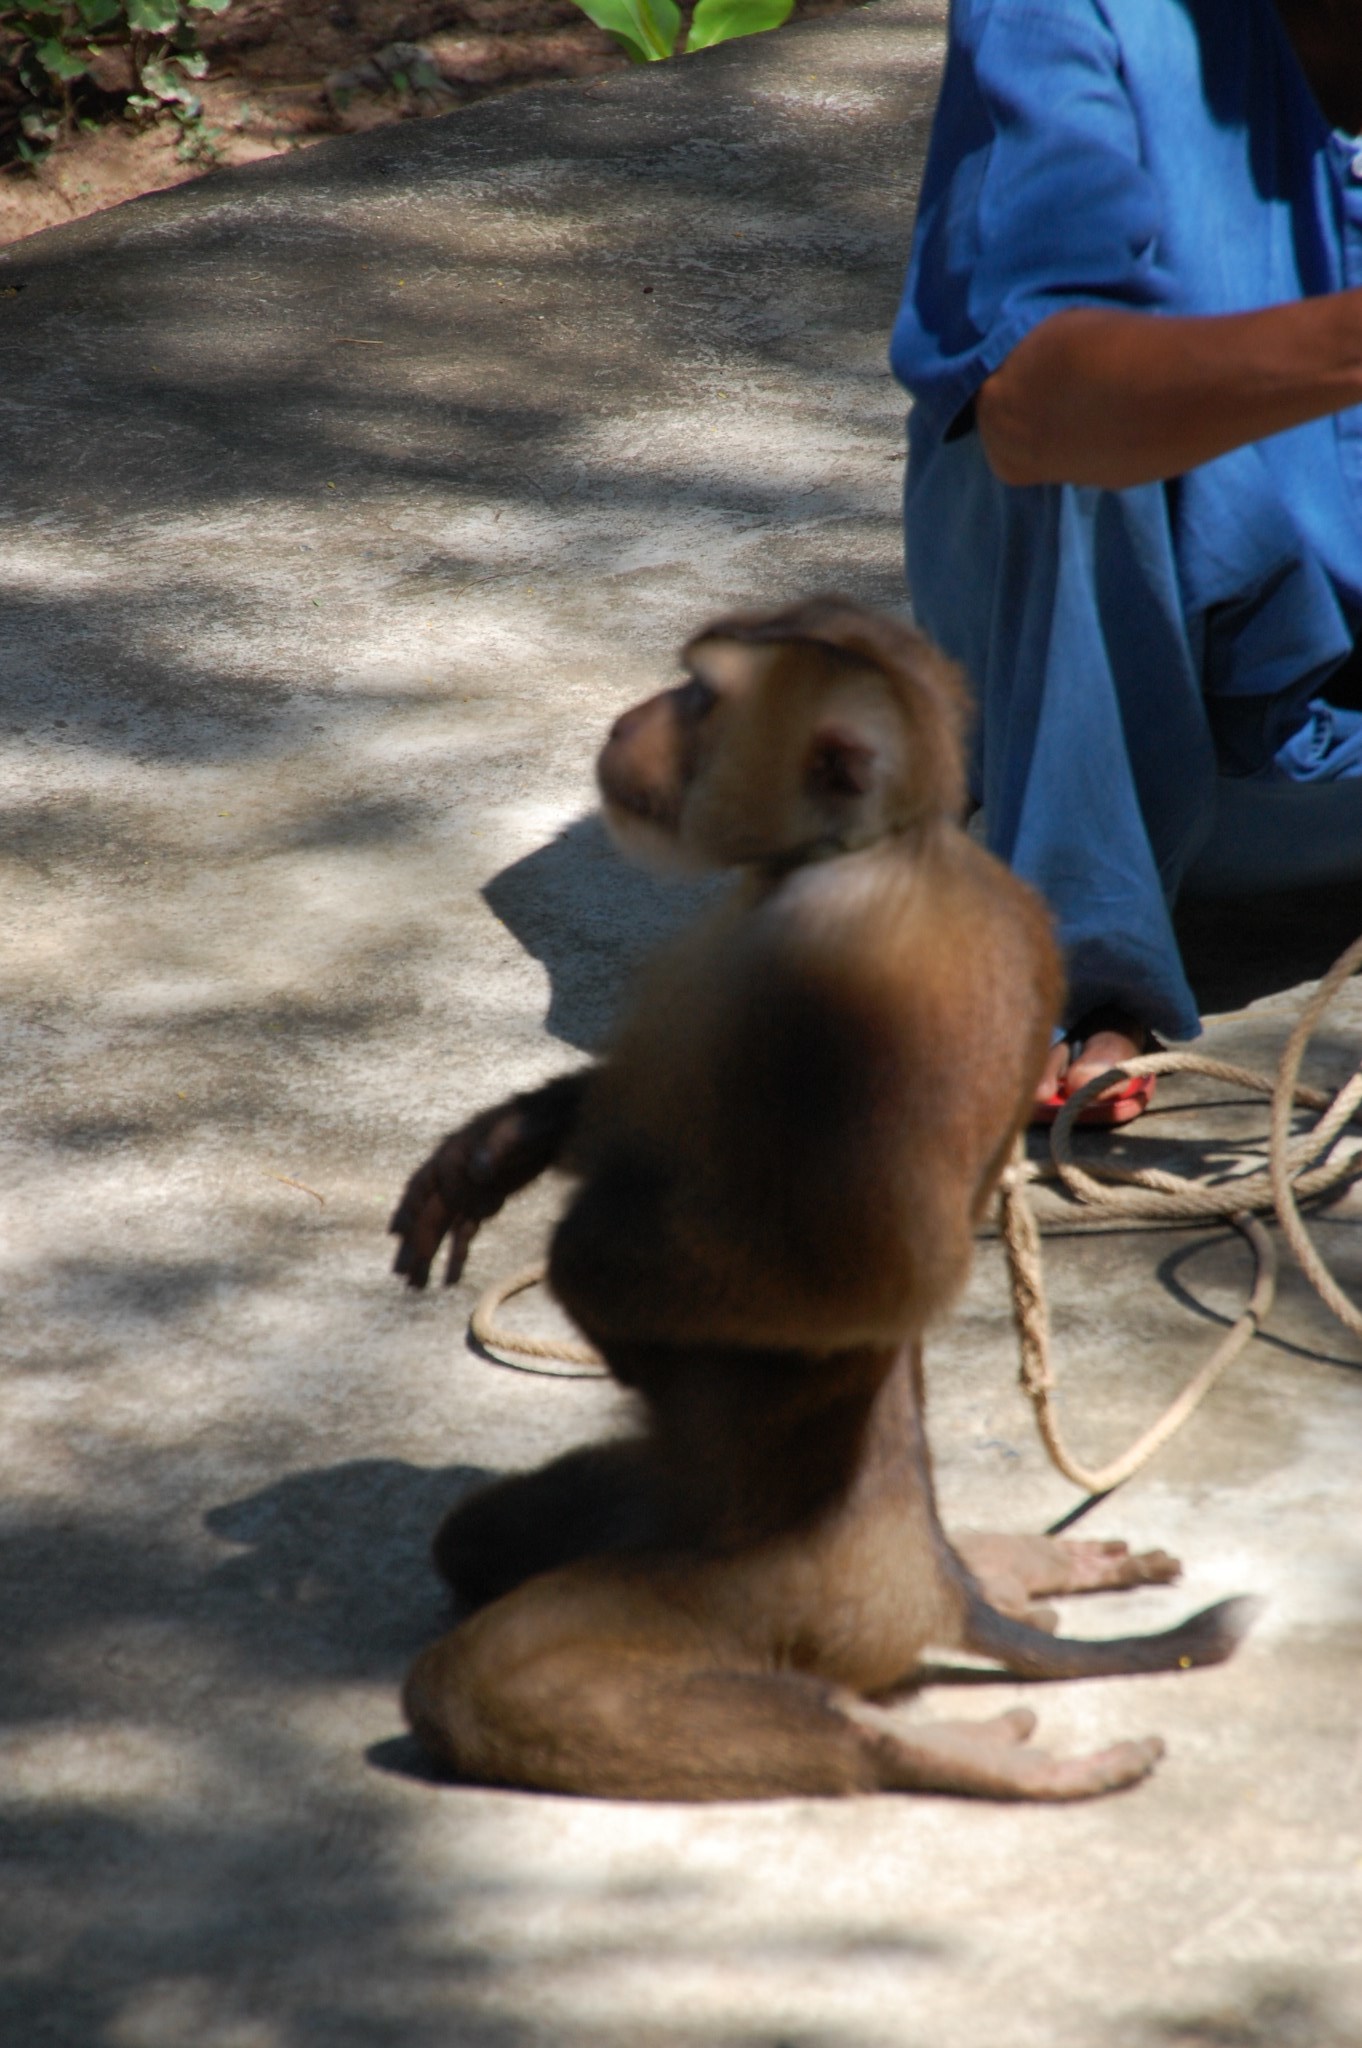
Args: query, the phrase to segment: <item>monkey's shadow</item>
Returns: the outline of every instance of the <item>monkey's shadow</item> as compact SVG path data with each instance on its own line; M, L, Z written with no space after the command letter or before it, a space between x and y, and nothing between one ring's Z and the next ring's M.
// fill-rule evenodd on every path
M204 1517L209 1532L237 1550L208 1574L207 1599L231 1636L260 1655L272 1673L286 1679L375 1680L396 1686L412 1658L459 1617L431 1562L431 1541L446 1512L498 1474L467 1464L428 1469L393 1459L365 1459L290 1475L249 1496L210 1509ZM440 1777L414 1741L403 1735L375 1743L366 1754L374 1766L408 1776Z
M483 888L483 898L528 954L543 963L551 983L546 1028L556 1038L579 1049L596 1052L604 1042L617 1009L620 993L640 961L683 927L726 886L723 879L662 880L626 861L615 849L599 816L593 812L574 821L552 840L501 871Z

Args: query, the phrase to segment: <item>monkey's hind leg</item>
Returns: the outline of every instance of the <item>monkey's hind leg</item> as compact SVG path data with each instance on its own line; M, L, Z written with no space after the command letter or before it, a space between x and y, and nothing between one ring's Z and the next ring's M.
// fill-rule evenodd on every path
M594 1559L534 1579L471 1618L417 1658L404 1687L404 1707L414 1734L460 1776L475 1781L598 1797L691 1801L847 1793L876 1789L869 1742L834 1702L832 1688L799 1675L714 1667L724 1639L696 1616L686 1573L624 1560Z
M480 1782L590 1796L679 1802L922 1790L1016 1799L1074 1799L1117 1789L1148 1775L1162 1750L1157 1741L1122 1743L1090 1757L1062 1760L1023 1747L1035 1720L1023 1710L980 1724L905 1725L895 1713L808 1674L760 1667L734 1646L732 1667L715 1667L725 1645L696 1619L680 1575L596 1560L540 1577L479 1613L420 1656L408 1676L403 1699L412 1731L460 1776Z

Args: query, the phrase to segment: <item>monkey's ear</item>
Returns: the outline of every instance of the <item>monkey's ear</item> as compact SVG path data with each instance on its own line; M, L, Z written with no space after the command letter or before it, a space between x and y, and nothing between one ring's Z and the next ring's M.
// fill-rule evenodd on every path
M875 782L876 756L874 746L850 727L825 724L815 729L810 742L805 769L805 788L811 796L863 797L869 793Z

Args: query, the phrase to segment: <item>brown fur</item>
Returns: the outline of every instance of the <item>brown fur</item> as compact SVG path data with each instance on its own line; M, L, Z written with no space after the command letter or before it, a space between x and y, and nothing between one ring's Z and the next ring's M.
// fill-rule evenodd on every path
M399 1271L420 1286L446 1233L454 1278L478 1223L552 1160L579 1180L551 1247L551 1286L643 1408L644 1432L496 1485L450 1515L437 1538L437 1562L473 1614L415 1662L404 1695L412 1728L464 1777L612 1797L702 1799L922 1788L1041 1799L1084 1796L1134 1782L1151 1770L1162 1745L1146 1739L1066 1762L1023 1747L1030 1714L971 1724L910 1724L886 1701L931 1647L976 1649L1035 1677L1172 1668L1228 1655L1244 1618L1231 1602L1160 1636L1087 1644L1045 1634L1035 1595L1173 1577L1174 1561L1105 1546L983 1536L952 1548L939 1528L921 1419L921 1338L963 1286L976 1227L1033 1096L1061 995L1055 949L1038 900L958 829L964 701L955 670L906 626L836 599L720 620L685 649L691 676L618 720L599 761L606 816L630 851L745 870L732 896L657 959L602 1063L491 1110L451 1136L411 1181L395 1216ZM960 1552L999 1589L990 1606Z

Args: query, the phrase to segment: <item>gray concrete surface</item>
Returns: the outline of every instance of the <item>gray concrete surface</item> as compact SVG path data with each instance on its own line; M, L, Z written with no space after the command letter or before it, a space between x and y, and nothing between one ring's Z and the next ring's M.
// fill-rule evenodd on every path
M1270 1610L1238 1661L1214 1673L1032 1692L1058 1745L1160 1729L1168 1761L1138 1793L1074 1810L992 1808L934 1799L653 1810L434 1786L414 1771L394 1699L403 1663L443 1618L423 1550L437 1514L475 1474L526 1463L609 1423L614 1401L600 1385L499 1370L464 1346L468 1293L412 1301L387 1277L383 1223L395 1189L436 1133L495 1094L553 1072L598 1039L630 961L679 908L616 864L589 815L589 762L608 716L668 671L674 643L718 605L830 586L898 602L901 403L883 367L940 51L938 5L885 0L861 12L608 83L545 90L206 181L10 249L0 260L0 827L4 842L5 1757L0 1767L7 2041L84 2048L510 2048L536 2043L817 2048L1339 2048L1362 2039L1359 1350L1289 1281L1273 1328L1158 1465L1089 1521L1184 1553L1185 1587L1091 1603L1076 1627L1146 1626L1228 1590L1265 1592ZM1242 1277L1237 1246L1200 1234L1054 1241L1056 1316L1073 1434L1096 1456L1148 1417L1203 1351ZM996 1247L984 1246L969 1297L932 1359L942 1490L953 1515L1041 1526L1076 1500L1044 1462L1019 1401ZM1191 939L1219 1044L1270 1059L1305 981L1362 918L1333 897L1191 913ZM1150 1118L1125 1149L1204 1160L1254 1111ZM479 1285L535 1249L553 1209L546 1187L486 1232L472 1276ZM981 1711L1023 1689L961 1680L928 1690L921 1711ZM1338 1071L1362 1032L1356 996L1330 1019L1314 1064ZM1355 1204L1320 1227L1343 1276L1362 1282Z

